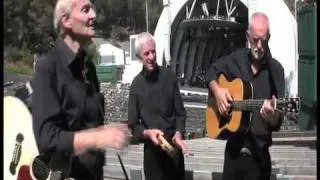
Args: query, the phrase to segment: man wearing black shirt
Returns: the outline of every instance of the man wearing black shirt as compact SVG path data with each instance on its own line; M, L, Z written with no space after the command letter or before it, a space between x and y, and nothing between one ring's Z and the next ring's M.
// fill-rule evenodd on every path
M271 135L273 130L278 130L283 120L283 116L280 112L275 110L271 104L274 99L280 97L284 97L284 70L281 64L276 60L272 58L268 45L268 41L270 37L269 30L269 21L267 16L263 13L257 12L252 15L246 35L250 48L240 49L226 56L221 58L209 68L207 75L207 80L209 89L214 95L220 115L226 115L230 109L232 98L228 90L220 87L216 80L222 72L229 80L238 78L251 83L253 87L253 99L266 99L261 107L260 111L252 112L252 117L249 132L243 136L239 136L228 140L226 145L223 176L223 180L238 180L242 179L249 180L265 180L270 179L271 173L271 163L269 149L272 143L272 139Z
M103 180L104 152L105 148L121 148L126 144L128 129L126 125L115 124L109 125L103 125L104 121L104 97L99 91L100 89L98 80L93 62L87 59L87 55L84 49L95 34L94 27L93 27L96 15L89 0L58 0L56 4L54 16L54 26L60 37L54 48L49 51L47 55L40 60L37 64L35 75L33 79L33 102L32 106L33 124L33 128L37 144L40 154L44 155L50 168L54 170L64 170L66 177L62 178L71 177L81 180Z
M156 57L155 42L152 36L148 33L140 33L136 40L135 45L137 56L141 61L143 65L143 69L134 79L130 88L128 111L129 126L132 130L134 136L144 140L144 171L146 180L179 180L184 179L184 161L183 152L187 152L187 147L183 139L183 134L185 130L185 126L186 112L183 104L175 75L169 70L158 66L156 62ZM163 136L172 144L179 149L177 154L172 157L159 146L159 136Z

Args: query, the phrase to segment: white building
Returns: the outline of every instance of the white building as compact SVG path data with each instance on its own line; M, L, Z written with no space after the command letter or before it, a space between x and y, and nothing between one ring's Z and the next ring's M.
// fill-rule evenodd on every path
M103 66L118 65L124 65L125 63L125 51L121 48L115 46L109 43L104 43L99 45L98 50L100 57L99 65Z

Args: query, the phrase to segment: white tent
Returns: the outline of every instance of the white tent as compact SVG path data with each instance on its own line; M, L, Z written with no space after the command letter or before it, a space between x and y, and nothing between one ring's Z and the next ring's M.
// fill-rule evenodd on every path
M104 43L99 46L98 50L100 54L100 61L99 65L124 65L125 59L125 54L124 50L113 45L109 43Z

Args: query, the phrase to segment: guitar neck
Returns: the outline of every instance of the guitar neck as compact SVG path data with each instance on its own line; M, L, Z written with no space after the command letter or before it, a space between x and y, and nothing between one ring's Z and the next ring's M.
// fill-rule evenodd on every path
M251 100L236 101L232 101L232 108L233 110L246 111L250 111L259 110L261 107L264 101L265 100L259 99L249 99Z

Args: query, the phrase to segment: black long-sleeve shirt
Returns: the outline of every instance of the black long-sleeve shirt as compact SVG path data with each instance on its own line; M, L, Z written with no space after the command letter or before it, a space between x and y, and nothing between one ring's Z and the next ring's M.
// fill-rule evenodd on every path
M85 51L74 54L64 41L58 41L56 46L45 56L37 63L36 70L33 80L33 100L32 105L33 127L36 140L40 153L48 154L49 156L54 157L52 160L57 160L58 158L67 159L62 155L72 155L73 151L73 145L74 131L96 127L103 124L104 104L104 100L103 95L99 93L99 84L94 65L92 61L88 60ZM100 173L102 173L102 169L104 161L104 156L102 152L92 151L73 158L73 167L71 174L75 173L77 175L92 179ZM60 166L56 165L52 164L52 166Z
M253 99L271 99L273 94L278 98L284 96L285 88L284 70L281 64L277 60L273 59L269 50L268 49L267 53L265 57L266 62L264 66L262 66L258 73L254 75L251 69L250 50L248 49L239 49L234 52L217 60L217 62L213 63L209 69L207 73L207 80L208 85L212 80L217 80L219 75L222 73L226 76L228 80L232 80L238 78L251 83L253 87ZM278 129L281 125L282 121L282 118L278 119L276 126L273 126L265 122L260 115L259 111L252 112L252 117L250 129L251 133L257 141L258 145L261 147L265 145L271 145L272 141L271 136L271 132Z
M162 130L165 134L171 135L177 131L184 133L185 129L186 112L182 101L176 77L170 70L157 66L156 70L150 74L144 69L136 76L132 82L129 95L128 114L129 126L133 131L133 135L141 139L143 135L143 130L155 128Z

